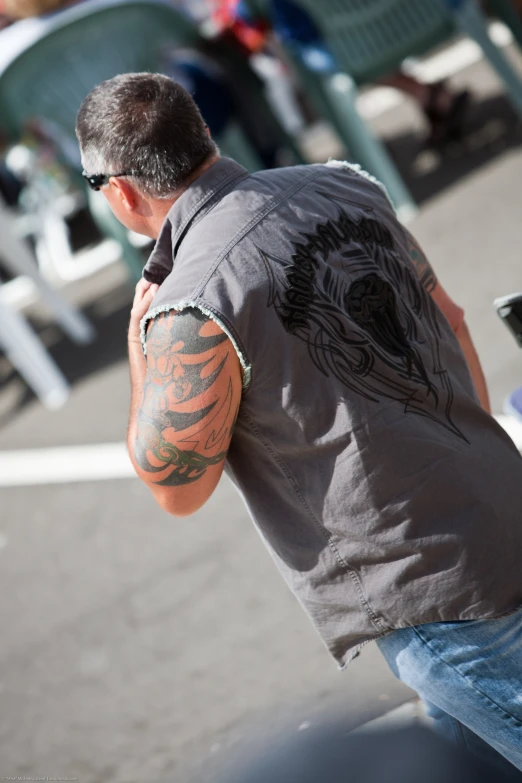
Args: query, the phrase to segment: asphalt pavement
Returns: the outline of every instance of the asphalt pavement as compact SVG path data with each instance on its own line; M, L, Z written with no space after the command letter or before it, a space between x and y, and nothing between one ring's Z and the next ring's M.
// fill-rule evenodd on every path
M136 783L143 781L189 781L191 769L217 770L231 748L238 747L257 725L305 730L326 715L339 714L349 729L371 720L412 698L412 693L392 678L373 644L340 674L308 621L281 580L228 480L223 480L207 506L191 518L178 520L165 516L136 478L8 487L1 490L0 561L3 588L0 595L1 651L0 776L67 778L89 783ZM490 387L494 411L500 414L506 394L522 382L522 357L492 309L493 298L522 288L521 232L522 135L511 110L482 62L456 75L455 82L471 86L477 97L467 141L441 156L422 150L422 121L414 106L402 103L371 121L385 136L422 209L410 227L424 247L445 288L465 310ZM32 316L49 348L73 384L71 399L60 412L45 412L3 360L0 364L0 451L121 442L124 438L128 403L128 374L125 356L125 331L131 294L122 266L113 266L68 289L70 297L81 303L98 328L99 339L86 349L74 346L35 309Z

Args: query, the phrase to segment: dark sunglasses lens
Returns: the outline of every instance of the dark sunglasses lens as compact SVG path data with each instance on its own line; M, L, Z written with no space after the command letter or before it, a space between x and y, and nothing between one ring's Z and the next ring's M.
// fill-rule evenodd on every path
M93 191L99 191L104 179L104 175L89 175L84 172L82 176L89 186Z

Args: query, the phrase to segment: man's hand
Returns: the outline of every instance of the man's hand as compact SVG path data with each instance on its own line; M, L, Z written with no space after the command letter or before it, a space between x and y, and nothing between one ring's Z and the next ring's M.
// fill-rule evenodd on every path
M128 344L131 390L131 398L129 428L128 437L137 418L143 395L143 389L147 367L142 347L140 333L140 322L150 307L152 300L158 289L158 285L154 285L143 279L137 283L131 313L128 334Z
M136 286L135 293L130 318L128 337L129 343L136 343L141 344L140 333L140 324L142 319L146 314L155 295L159 288L158 284L153 284L142 278Z

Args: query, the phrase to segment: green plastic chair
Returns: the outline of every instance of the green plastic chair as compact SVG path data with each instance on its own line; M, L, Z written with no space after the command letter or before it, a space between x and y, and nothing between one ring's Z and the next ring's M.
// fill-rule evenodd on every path
M445 40L454 33L454 24L448 8L439 0L322 0L320 5L313 0L295 0L314 20L340 68L351 76L357 84L372 82L397 69L405 58L422 54Z
M320 0L292 0L311 16L339 66L340 74L323 74L310 71L302 60L299 47L286 47L297 68L305 88L321 113L331 122L353 158L385 184L401 218L405 221L415 213L415 204L399 173L383 146L356 111L357 85L374 81L398 69L405 58L423 54L432 47L442 43L460 30L480 44L485 55L504 83L514 107L522 118L522 82L504 56L489 38L486 20L475 0ZM261 0L253 0L259 10L265 3Z
M162 54L168 46L196 46L201 40L198 30L188 19L167 4L140 0L129 0L122 4L92 7L87 3L69 9L57 15L52 28L13 61L0 76L0 130L9 138L15 140L20 137L28 121L38 117L48 121L64 139L72 143L73 156L77 147L74 131L76 115L81 102L95 85L120 73L160 70ZM103 200L89 193L88 200L93 218L104 235L117 240L121 245L128 271L133 279L141 278L143 259L140 251L129 242L128 233L113 216ZM223 153L236 159L249 170L259 170L264 166L238 126L231 123L223 137L217 140ZM75 171L80 172L79 151Z

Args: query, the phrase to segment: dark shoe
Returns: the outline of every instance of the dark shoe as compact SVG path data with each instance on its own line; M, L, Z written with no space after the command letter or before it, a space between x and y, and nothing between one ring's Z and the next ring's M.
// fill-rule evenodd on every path
M443 81L432 85L430 98L424 112L431 126L431 130L428 140L428 145L434 147L440 147L452 141L458 141L463 137L464 123L471 99L471 95L468 90L464 90L454 95L452 102L447 110L441 111L439 107L440 92L447 89Z

